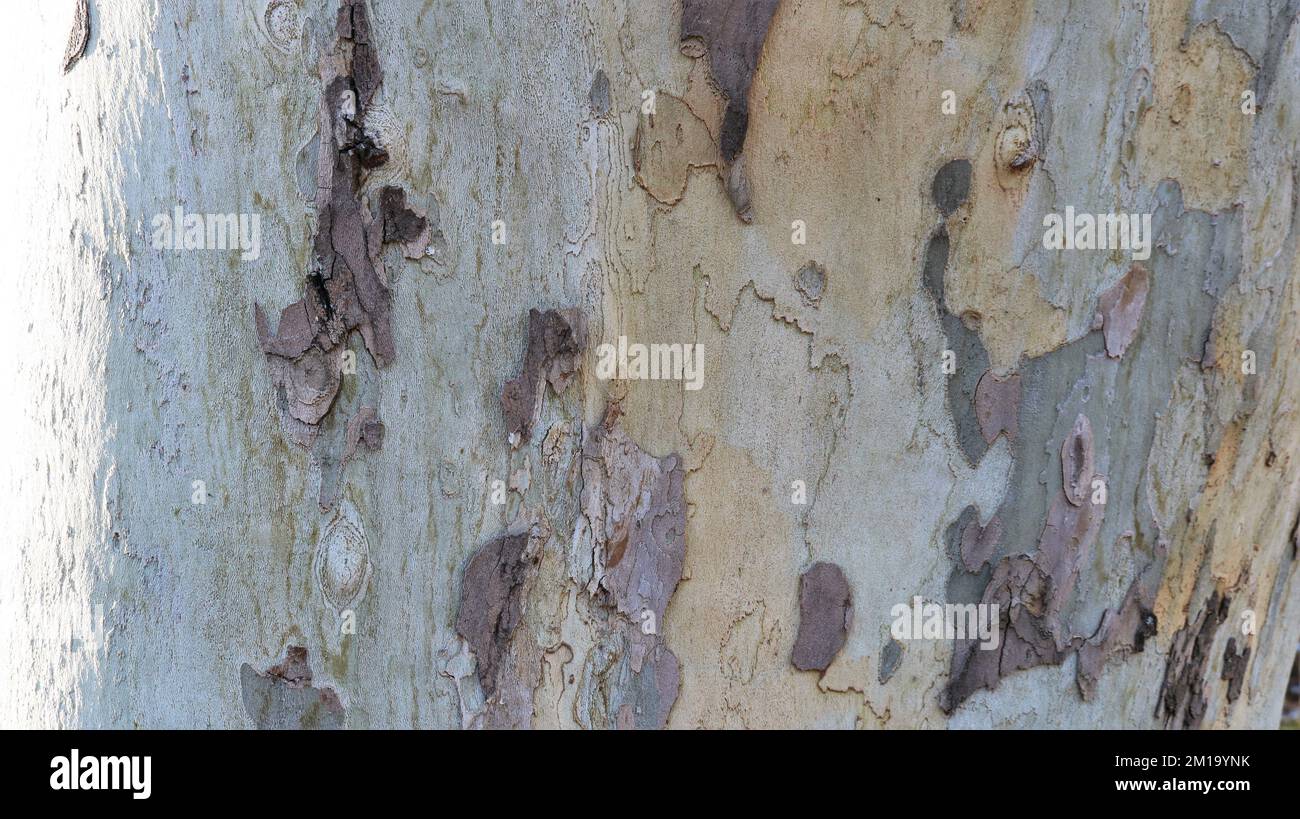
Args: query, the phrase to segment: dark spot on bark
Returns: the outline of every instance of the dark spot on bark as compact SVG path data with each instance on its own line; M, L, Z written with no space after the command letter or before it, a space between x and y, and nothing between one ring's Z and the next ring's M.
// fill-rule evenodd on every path
M63 72L68 73L82 57L89 40L90 24L90 17L88 0L76 0L73 24L65 50L63 61Z
M594 76L588 96L588 101L593 113L598 117L603 117L608 113L611 107L611 96L609 78L602 69L598 69Z
M576 309L540 311L534 308L529 311L525 357L519 375L504 384L501 395L502 411L507 434L520 436L520 443L530 439L533 424L538 411L546 383L550 384L557 395L564 391L580 365L587 341L585 317Z
M927 245L923 268L923 283L941 316L948 313L945 300L945 277L950 248L949 234L942 225L931 237Z
M882 648L878 679L881 685L886 684L893 676L901 662L903 651L903 647L901 643L891 637L889 637Z
M780 0L684 0L681 28L681 41L701 41L708 52L712 77L727 99L720 139L721 156L730 164L741 153L747 132L749 117L748 94L771 20Z
M949 215L964 203L969 193L971 174L971 165L968 159L954 159L942 166L935 176L932 185L931 194L936 205L945 216Z
M947 346L956 356L956 373L946 376L949 409L956 427L958 442L966 459L973 466L977 464L989 446L983 435L975 407L976 394L979 382L989 363L987 352L977 332L971 329L963 319L949 312L944 299L946 267L949 255L950 240L946 228L941 225L928 241L922 272L922 284L932 298L944 332Z
M340 152L354 156L362 168L373 169L381 166L387 162L389 158L388 152L376 143L373 137L363 132L355 134L351 140L339 148Z
M1082 506L1089 498L1094 472L1092 427L1086 415L1081 414L1076 417L1075 423L1069 438L1062 444L1061 455L1063 486L1066 499L1075 506Z
M1139 623L1134 634L1133 642L1134 650L1140 653L1144 650L1146 640L1156 636L1158 628L1158 621L1156 616L1151 610L1141 609Z
M1237 653L1236 638L1229 638L1224 652L1221 679L1229 682L1227 697L1228 702L1234 702L1239 698L1245 679L1245 674L1251 653L1251 647L1244 647L1241 653Z
M799 594L800 623L791 658L792 664L801 671L825 671L846 642L852 619L852 607L850 587L841 569L833 563L817 562L800 577Z
M343 727L345 714L342 704L332 688L313 688L307 648L299 646L288 646L284 661L260 674L246 662L241 667L242 698L245 710L258 729L337 729Z

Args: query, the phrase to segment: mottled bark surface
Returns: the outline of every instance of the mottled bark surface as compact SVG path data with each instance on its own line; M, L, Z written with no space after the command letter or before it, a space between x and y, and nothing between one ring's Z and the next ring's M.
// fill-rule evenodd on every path
M3 298L6 445L0 507L11 537L0 558L0 725L126 727L1276 727L1300 629L1296 536L1300 510L1300 157L1300 2L908 2L427 2L310 0L91 2L83 24L76 3L17 4L31 55L8 55L22 143L38 157L3 170L11 202ZM890 610L917 597L928 603L998 603L1002 642L991 652L967 640L895 640ZM189 212L260 214L261 254L155 249L150 220L179 206ZM1065 212L1151 214L1151 255L1044 248L1044 215ZM598 377L598 348L628 342L703 345L703 382Z

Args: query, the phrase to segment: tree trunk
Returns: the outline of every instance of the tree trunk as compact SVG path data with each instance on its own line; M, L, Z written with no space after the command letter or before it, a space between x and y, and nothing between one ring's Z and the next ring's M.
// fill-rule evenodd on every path
M29 120L8 166L14 230L5 285L8 456L1 502L11 539L0 566L3 726L180 727L1276 727L1300 631L1296 554L1300 512L1298 152L1300 3L844 2L432 2L330 0L90 2L88 42L65 74L59 57L76 3L29 4L10 25L29 43L7 73ZM1151 214L1145 240L1107 249L1049 247L1050 214ZM933 614L988 615L998 646L925 629ZM244 251L166 227L234 213ZM683 345L660 353L681 369L640 371L640 344Z

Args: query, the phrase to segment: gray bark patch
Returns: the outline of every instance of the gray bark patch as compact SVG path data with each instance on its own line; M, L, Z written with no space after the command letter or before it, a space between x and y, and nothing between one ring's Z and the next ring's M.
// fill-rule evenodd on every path
M312 685L312 676L306 647L288 646L284 661L263 672L258 672L245 662L241 667L242 698L245 711L258 729L282 730L287 729L338 729L343 727L345 714L343 706L332 688L317 688Z
M598 69L595 74L588 95L588 101L594 115L598 117L602 117L609 113L611 106L611 95L609 79L603 69Z
M882 647L878 678L881 685L888 683L901 663L903 652L903 645L898 641L890 637Z
M749 111L748 95L772 18L779 4L779 0L684 0L680 37L683 42L701 40L709 55L711 72L714 80L727 99L720 138L720 149L723 160L730 164L741 153L748 129Z
M811 259L807 264L800 268L795 275L795 286L806 304L814 307L818 306L827 286L827 277L826 268Z
M940 226L931 237L927 245L922 274L922 284L934 303L948 346L956 356L956 373L947 377L947 395L950 412L955 425L959 445L968 462L974 467L989 448L975 409L977 389L983 374L988 370L989 362L987 351L977 332L968 327L961 317L952 314L947 308L944 297L946 268L949 256L950 240L946 228Z
M955 159L944 164L936 174L932 184L931 193L934 203L945 216L952 213L965 202L969 193L972 167L968 159Z

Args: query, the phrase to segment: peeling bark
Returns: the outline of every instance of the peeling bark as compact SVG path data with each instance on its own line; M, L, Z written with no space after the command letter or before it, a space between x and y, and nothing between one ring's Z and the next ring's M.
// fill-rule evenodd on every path
M550 310L543 312L532 308L528 317L526 351L519 375L505 383L501 393L501 405L506 429L513 442L530 440L535 417L539 410L545 387L548 383L557 395L564 391L580 363L586 344L586 326L584 317L576 310Z
M68 73L82 57L89 40L90 26L90 14L88 0L75 0L75 9L72 29L69 35L63 59L63 73Z
M242 665L240 673L244 708L257 729L339 729L344 725L344 709L336 693L329 687L317 688L312 685L312 675L306 647L289 646L282 662L260 673L246 663Z
M212 12L196 0L97 4L67 31L78 4L14 4L14 28L68 46L66 76L17 59L10 75L20 111L34 110L26 140L61 158L15 175L16 227L0 321L17 332L5 380L21 399L3 469L17 546L0 554L0 725L103 728L220 726L505 727L1259 728L1276 726L1300 632L1297 547L1300 282L1300 1L1129 3L1100 30L1082 4L688 2L635 13L614 4L446 4L261 1ZM262 256L155 247L150 217L183 211L261 215ZM1001 643L894 637L892 607L916 598L942 605L998 604ZM704 348L699 390L676 379L607 379L594 370L601 341ZM1150 214L1149 248L1056 249L1043 243L1045 215ZM819 564L837 567L834 594L802 594L800 575ZM68 637L90 631L102 604L103 645ZM267 651L302 646L270 672ZM161 686L182 671L207 686Z

